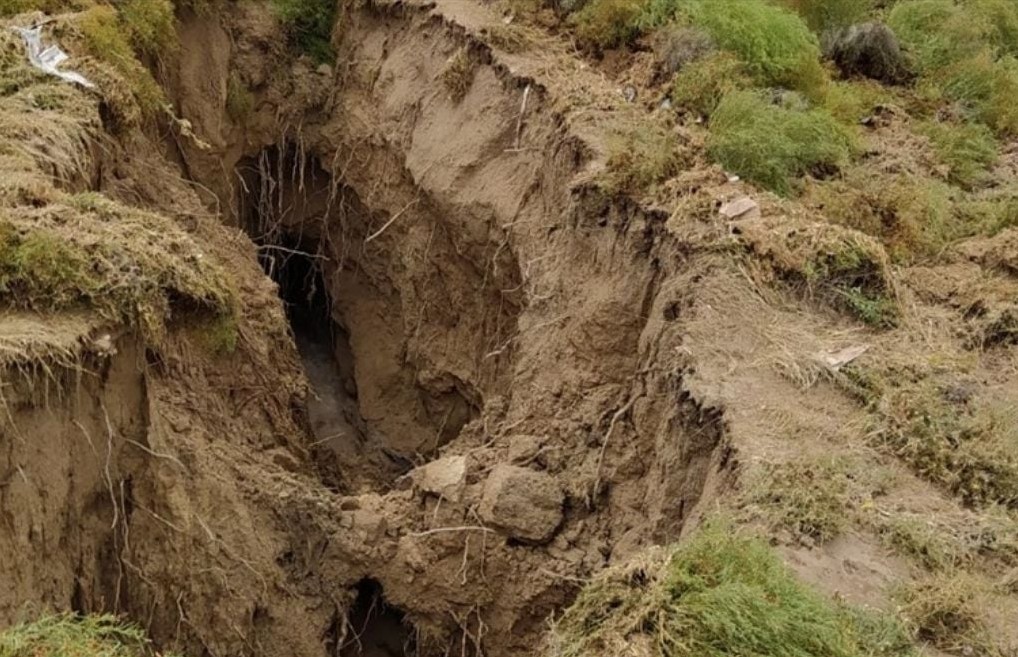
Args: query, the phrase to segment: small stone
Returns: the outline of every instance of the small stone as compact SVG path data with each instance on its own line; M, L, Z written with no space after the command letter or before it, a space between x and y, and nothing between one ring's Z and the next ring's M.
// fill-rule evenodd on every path
M412 471L410 477L415 487L423 492L432 494L453 502L461 501L466 483L467 467L467 461L465 456L452 456L438 459Z
M742 219L755 219L760 217L761 213L757 202L747 196L742 196L731 201L723 205L720 209L720 214L729 220Z
M556 480L547 474L511 465L502 464L495 467L486 481L479 509L480 516L487 523L503 531L512 538L534 543L545 543L553 537L563 518L564 493Z
M635 87L631 85L627 85L622 89L623 96L627 103L633 103L637 98L638 93Z
M323 76L331 78L333 74L333 68L328 64L323 63L317 67L317 73Z

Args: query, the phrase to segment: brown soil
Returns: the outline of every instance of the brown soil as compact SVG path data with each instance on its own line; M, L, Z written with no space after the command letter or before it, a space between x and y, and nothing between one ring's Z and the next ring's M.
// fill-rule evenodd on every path
M201 349L183 318L161 349L149 349L132 331L83 317L0 316L0 345L17 343L25 357L9 365L3 395L8 420L0 446L0 555L0 624L18 617L26 605L125 612L148 628L158 645L191 655L524 654L537 650L548 621L592 575L653 545L676 541L705 513L733 494L741 471L803 451L790 437L809 434L817 448L836 452L863 412L842 390L823 382L802 388L787 374L812 354L866 340L876 353L906 353L904 332L876 337L790 288L762 289L735 252L745 247L719 219L685 221L627 199L606 199L589 182L603 164L598 122L634 111L600 75L551 48L526 55L488 45L503 18L480 4L442 1L368 4L343 16L336 68L292 61L266 8L237 2L228 13L181 17L179 54L165 70L176 111L211 148L180 138L170 146L134 133L134 144L91 156L116 175L98 181L99 191L180 217L240 283L242 319L239 347L229 356ZM865 604L886 605L885 583L909 576L908 568L869 537L853 535L817 550L787 544L789 562L821 587ZM541 507L531 528L481 517L499 512L489 474L510 465L542 475L517 505ZM682 193L709 207L742 190L706 166ZM475 64L465 94L453 96L442 82L447 65L465 47ZM256 97L253 111L237 122L226 111L230 75L237 75ZM1006 242L967 255L1008 268ZM955 504L930 486L909 480L946 509ZM115 354L93 348L110 332ZM917 305L917 323L941 316ZM765 219L785 210L766 198ZM465 457L465 476L455 479L456 456ZM418 468L434 461L443 470L423 476Z

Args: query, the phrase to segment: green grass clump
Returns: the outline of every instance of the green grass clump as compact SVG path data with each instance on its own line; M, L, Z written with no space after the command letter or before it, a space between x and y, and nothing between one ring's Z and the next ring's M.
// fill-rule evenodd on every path
M631 43L641 32L640 18L643 12L644 0L591 0L580 10L571 16L570 20L575 29L577 35L582 42L600 49L612 48Z
M749 88L752 84L743 64L736 56L726 52L718 52L686 64L674 78L670 96L675 107L694 113L706 118L712 114L725 95L734 91Z
M875 239L856 231L825 223L791 224L787 229L762 236L753 231L746 233L747 246L759 257L767 261L776 275L796 288L803 289L808 297L819 300L836 309L853 315L879 328L896 326L901 313L886 251ZM880 313L872 317L859 312L860 299L880 308Z
M46 617L34 622L17 625L0 632L0 657L148 657L155 654L142 630L132 625L125 624L112 615L84 616L65 614Z
M903 0L893 7L888 16L888 23L916 58L922 75L921 86L926 94L962 104L975 119L985 122L1001 134L1018 134L1018 110L1013 102L1018 86L1018 4L1000 0Z
M287 31L290 44L319 63L333 63L336 57L331 44L332 31L337 19L337 0L271 0L271 4Z
M604 188L611 193L639 192L677 173L682 163L682 151L674 134L654 123L646 123L621 129L611 134L607 142L606 169L601 181Z
M732 172L782 195L790 195L793 190L793 178L813 172L830 173L848 164L854 145L853 136L827 112L819 109L809 110L790 109L775 104L763 93L741 91L729 94L722 100L711 117L708 147L711 156Z
M811 29L818 33L834 28L844 27L864 21L874 8L874 0L781 0L781 3L799 13L807 23Z
M46 304L55 307L68 306L84 297L94 296L102 285L88 263L88 257L82 250L58 239L54 235L40 232L19 236L11 225L0 223L0 294L31 299L45 300Z
M929 137L942 162L949 167L948 177L951 182L970 189L985 181L988 174L987 170L998 158L998 142L989 128L979 123L962 123L952 124L936 122L927 122L920 127L919 131Z
M800 91L811 97L819 96L828 79L822 64L819 42L799 16L790 11L762 0L727 0L720 2L705 0L692 0L682 6L682 11L694 25L709 33L720 48L735 53L745 64L751 75L762 85L783 87Z
M139 61L132 46L132 32L121 19L116 9L107 5L97 5L83 12L77 20L77 26L80 30L89 53L98 59L108 62L124 80L142 115L150 118L156 116L164 107L166 102L165 95L150 73ZM139 31L136 38L142 43L156 43L149 40L148 32Z
M763 541L741 535L731 527L716 522L673 551L668 559L608 571L588 584L551 632L551 654L555 657L571 657L628 654L627 648L639 644L642 653L656 657L713 657L759 655L778 657L863 657L913 654L910 641L903 629L891 620L881 621L861 611L831 603L798 582Z
M193 239L166 217L123 206L94 193L60 197L44 208L17 208L9 210L0 224L0 300L9 306L34 310L51 310L79 306L90 307L107 318L138 326L148 339L158 342L175 310L231 322L236 315L236 295L231 281L218 265L206 259Z

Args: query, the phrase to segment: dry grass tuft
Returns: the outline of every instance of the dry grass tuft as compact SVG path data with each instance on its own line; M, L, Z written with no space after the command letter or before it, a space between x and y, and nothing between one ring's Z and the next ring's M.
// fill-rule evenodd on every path
M17 625L0 632L0 657L149 657L155 653L143 631L135 626L124 623L112 615L97 615L81 616L69 614L45 617L35 622Z
M856 231L820 223L807 224L788 222L777 225L771 221L742 226L741 238L757 256L771 265L777 276L795 286L804 288L807 295L854 316L866 323L876 327L889 327L897 324L900 314L896 288L891 274L889 260L882 246L873 239Z
M920 476L946 487L969 505L986 505L997 504L1010 508L1018 508L1018 420L1011 409L964 408L948 400L942 390L929 380L913 384L887 384L878 405L880 422L873 435L875 440L910 465Z
M902 605L901 613L910 629L919 640L930 643L939 649L953 654L968 655L1002 656L1003 652L997 644L986 622L987 610L991 602L988 585L974 576L961 572L946 574L935 574L904 587L900 593Z
M641 192L679 172L683 159L683 151L675 134L655 123L643 122L636 125L620 128L610 134L607 144L606 170L602 178L602 187L612 194Z
M465 97L473 81L477 66L476 62L471 56L468 48L464 45L451 56L441 74L441 79L453 100L458 103Z
M766 466L748 487L746 501L748 510L758 510L773 526L789 531L795 537L807 543L822 544L841 534L850 523L856 485L849 462L835 458L804 458L790 462Z

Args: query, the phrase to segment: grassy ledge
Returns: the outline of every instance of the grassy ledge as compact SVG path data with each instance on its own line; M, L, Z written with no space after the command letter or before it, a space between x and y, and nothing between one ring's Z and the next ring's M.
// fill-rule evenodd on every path
M788 571L764 542L744 535L723 523L714 523L668 554L607 572L590 583L552 630L549 654L559 657L635 654L675 657L715 657L745 655L768 655L778 657L847 657L902 656L914 654L909 634L896 621L829 601L804 586Z

